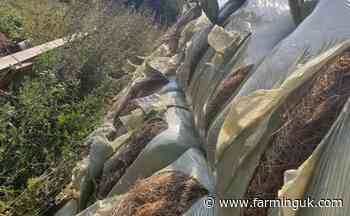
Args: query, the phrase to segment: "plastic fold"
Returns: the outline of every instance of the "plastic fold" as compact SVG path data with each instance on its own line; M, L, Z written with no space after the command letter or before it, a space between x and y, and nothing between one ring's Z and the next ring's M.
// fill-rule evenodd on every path
M275 112L284 102L286 98L310 79L321 69L324 64L349 48L349 42L344 42L308 62L304 65L297 67L297 70L280 85L282 86L269 90L258 90L250 95L236 98L230 109L220 133L216 151L216 166L218 179L217 182L217 192L221 198L242 198L244 194L256 167L258 164L261 156L265 150L268 140L272 132L279 126L277 121L274 117ZM232 209L221 209L226 212L222 215L239 214L240 208Z

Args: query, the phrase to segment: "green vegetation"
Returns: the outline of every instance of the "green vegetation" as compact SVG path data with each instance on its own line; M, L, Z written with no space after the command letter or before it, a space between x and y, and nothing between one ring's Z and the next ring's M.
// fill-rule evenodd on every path
M26 39L30 39L34 45L55 39L63 36L67 33L69 25L67 14L70 13L67 6L63 4L59 4L54 0L2 0L0 3L0 32L4 33L12 40L16 41Z
M78 32L89 32L88 36L67 44L64 48L52 51L35 59L32 72L25 76L17 76L10 88L5 90L11 94L7 97L0 97L0 215L46 215L43 211L50 205L61 190L70 180L70 168L61 172L61 167L70 167L82 158L82 152L87 151L82 146L85 139L100 123L110 103L111 98L117 94L125 85L132 75L122 69L128 59L134 56L143 56L152 50L154 42L163 32L159 27L155 27L152 20L147 13L135 13L123 8L112 14L106 14L104 8L100 5L94 5L90 3L60 4L42 0L16 0L0 2L0 7L5 6L11 10L0 10L0 31L14 39L31 39L33 44L38 44ZM54 182L60 182L55 188L48 189Z
M60 82L55 78L52 68L42 67L41 62L48 63L45 56L37 62L40 69L35 70L36 76L29 79L26 79L18 90L16 97L7 101L3 101L0 113L0 156L1 184L0 193L6 194L5 200L20 195L18 194L28 186L26 184L28 179L41 175L48 168L57 165L60 160L68 160L79 155L80 146L82 141L94 128L100 121L103 111L104 99L104 95L100 95L98 90L93 94L81 99L78 94L78 86L73 83L69 84Z
M182 0L163 0L159 1L155 0L127 0L125 4L131 5L136 8L140 8L149 7L148 9L152 10L156 15L156 19L159 19L156 21L159 21L164 24L170 24L176 21L177 18L182 8L182 4L183 4Z
M5 34L12 40L16 40L23 37L24 35L24 25L23 18L20 16L15 14L15 11L10 9L10 8L3 7L2 8L0 4L0 32Z

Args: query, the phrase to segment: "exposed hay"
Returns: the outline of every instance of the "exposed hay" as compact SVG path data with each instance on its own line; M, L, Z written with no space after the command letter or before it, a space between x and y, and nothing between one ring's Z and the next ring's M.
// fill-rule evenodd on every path
M285 124L273 134L268 148L263 155L252 179L250 185L246 194L246 198L252 198L257 197L263 199L272 199L277 198L277 192L283 185L283 179L284 171L297 168L309 157L328 131L337 117L350 94L350 51L347 51L333 60L322 68L318 74L311 82L308 89L299 98L303 99L297 101L295 106L284 107L280 117ZM262 208L256 209L245 209L245 216L267 215L267 209Z
M153 119L146 121L144 125L137 131L135 133L126 144L122 146L120 150L112 157L112 169L108 173L104 173L102 177L99 182L98 189L98 197L102 198L106 197L109 192L122 176L125 172L128 167L132 164L139 154L154 137L160 133L168 128L168 126L166 122L160 119Z
M124 94L123 95L119 95L114 99L113 100L114 102L106 118L108 120L113 120L115 123L115 119L119 117L124 110L128 107L131 101L136 98L145 97L151 95L169 82L166 78L159 76L154 76L152 77L148 77L136 83L129 87L128 91Z
M209 192L194 179L186 175L179 172L166 172L161 174L153 176L137 182L135 186L127 193L124 199L116 208L112 214L112 216L179 216L186 212L195 202L197 200Z
M243 81L247 76L249 72L253 65L249 65L249 66L238 69L229 74L220 84L217 88L216 92L212 97L212 99L208 105L208 108L206 112L206 121L205 130L207 131L210 125L215 118L234 93L242 83Z

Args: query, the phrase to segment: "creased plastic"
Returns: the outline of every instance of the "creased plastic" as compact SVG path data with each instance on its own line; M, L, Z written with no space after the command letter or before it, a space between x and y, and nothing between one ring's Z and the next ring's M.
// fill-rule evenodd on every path
M200 147L198 136L195 132L193 127L192 116L190 112L182 108L174 107L170 107L165 114L169 126L168 129L157 136L152 140L140 154L131 166L127 170L125 174L113 188L109 195L110 196L124 193L134 184L137 179L149 177L149 176L172 163L186 151L190 148L198 148Z
M328 61L341 53L349 47L349 42L345 42L324 53L302 66L299 66L295 72L278 87L270 90L257 90L250 95L236 98L225 120L224 125L220 132L217 148L216 161L217 174L219 177L217 183L217 192L221 197L228 198L242 198L261 156L265 149L268 139L266 139L278 125L276 123L274 119L274 113L287 97L311 78ZM237 208L231 209L224 208L225 215L239 214L240 209Z
M158 172L158 174L162 173L163 172L174 171L178 171L183 173L194 178L211 193L214 193L214 188L215 190L214 183L215 183L213 175L209 169L206 159L203 155L203 154L200 150L193 148L192 148L188 150L173 163Z

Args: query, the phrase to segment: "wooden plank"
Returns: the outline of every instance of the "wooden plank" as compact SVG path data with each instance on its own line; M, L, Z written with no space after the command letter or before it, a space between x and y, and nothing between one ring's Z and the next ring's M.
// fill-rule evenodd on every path
M4 57L0 59L0 71L11 67L33 58L44 53L54 49L62 46L69 41L67 38L61 38L38 46L21 51Z
M44 53L62 46L68 42L73 41L77 39L82 38L88 35L88 33L77 33L70 36L54 40L35 47L24 50L4 57L0 58L0 72L11 67L21 63L27 61Z

